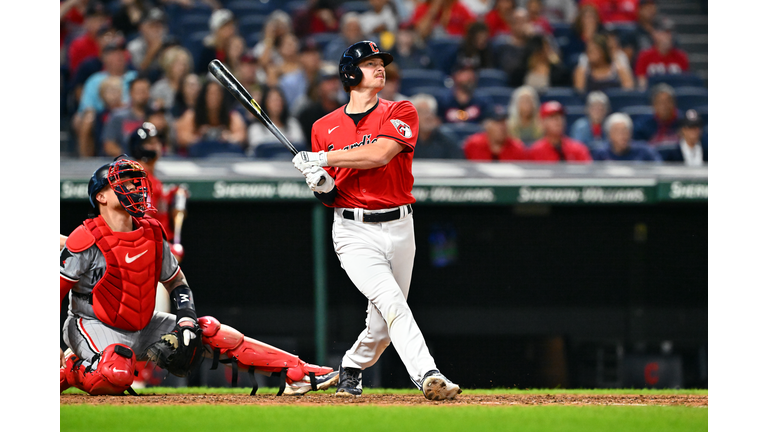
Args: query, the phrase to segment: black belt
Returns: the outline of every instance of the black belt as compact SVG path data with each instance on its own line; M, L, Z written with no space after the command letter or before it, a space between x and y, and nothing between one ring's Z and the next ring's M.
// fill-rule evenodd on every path
M372 223L376 223L387 222L395 220L400 219L401 216L399 208L393 210L385 212L375 213L371 213L363 214L363 222ZM341 215L346 219L355 220L354 211L350 210L344 210ZM407 211L408 214L412 213L412 208L410 204L406 205Z

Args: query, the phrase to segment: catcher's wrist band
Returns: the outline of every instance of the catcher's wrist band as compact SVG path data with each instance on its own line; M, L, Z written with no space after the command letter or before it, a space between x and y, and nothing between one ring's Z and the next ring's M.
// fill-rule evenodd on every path
M170 294L176 308L176 315L178 320L184 317L188 317L196 321L197 317L195 310L194 301L191 289L185 285L180 285L172 290Z

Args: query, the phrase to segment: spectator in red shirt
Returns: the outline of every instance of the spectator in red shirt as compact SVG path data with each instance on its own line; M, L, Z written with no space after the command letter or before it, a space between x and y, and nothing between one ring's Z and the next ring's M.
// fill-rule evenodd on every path
M427 39L434 35L457 35L461 36L465 35L468 25L475 21L476 17L458 0L427 0L415 8L411 21L423 39Z
M484 18L485 23L488 27L491 38L501 34L509 34L511 30L512 15L517 6L516 4L516 0L496 0L492 10L487 13Z
M339 31L339 18L334 10L332 1L328 0L309 0L305 8L298 11L294 18L294 28L297 36L303 39L303 37L319 33L334 33Z
M509 135L506 126L507 113L505 108L500 105L495 105L484 122L485 131L474 134L467 138L464 148L465 156L467 160L481 161L499 161L526 160L527 156L525 147L522 141Z
M82 27L84 20L84 15L89 0L60 0L60 48L63 48L68 37L72 34L76 34Z
M603 23L626 22L632 22L636 21L638 12L638 6L639 0L582 0L580 4L591 4L596 7Z
M544 132L544 137L537 141L529 148L528 155L529 160L540 162L589 162L593 160L588 149L584 144L565 135L565 111L563 106L557 101L549 101L541 105L540 113L543 122Z
M635 68L635 74L638 79L638 86L642 89L647 88L648 76L652 75L677 74L688 71L689 67L689 62L687 54L678 48L674 47L673 40L673 33L674 25L672 21L668 19L662 19L659 26L653 33L654 46L639 53Z
M529 15L529 19L536 33L551 35L553 34L553 30L547 18L542 13L543 6L542 4L542 0L528 0L526 7Z
M88 7L85 14L83 26L85 33L74 40L70 46L68 51L69 69L74 74L81 62L91 57L99 56L100 48L97 39L97 33L103 24L107 23L108 17L101 3L93 2Z

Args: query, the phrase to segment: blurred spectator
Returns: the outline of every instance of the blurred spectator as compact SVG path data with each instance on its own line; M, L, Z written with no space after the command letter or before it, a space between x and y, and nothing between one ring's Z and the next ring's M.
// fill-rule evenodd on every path
M634 88L634 82L631 71L627 64L613 60L613 54L608 46L607 38L601 34L597 34L587 44L586 53L580 57L579 63L574 71L574 88L581 93L614 88L622 88L628 90Z
M286 98L281 89L276 87L267 87L264 90L259 104L279 130L285 135L287 139L297 147L306 146L307 142L303 134L298 120L290 116ZM262 144L278 142L274 135L260 122L254 122L248 128L248 147L245 153L251 156L255 154L257 147Z
M411 101L417 111L419 122L419 132L417 144L414 150L414 158L423 159L464 159L464 154L461 145L457 136L449 131L445 128L437 115L437 102L434 96L422 93L410 97Z
M557 101L549 101L541 105L540 114L542 120L544 132L544 137L534 143L529 149L528 155L530 160L540 162L588 162L592 160L591 156L588 149L584 144L565 135L565 111L563 106Z
M298 11L294 17L294 28L297 35L302 38L309 35L320 33L334 33L339 31L339 23L337 14L334 10L334 6L332 0L308 0L305 8Z
M652 47L653 43L653 35L655 28L659 25L657 13L657 6L655 0L640 0L639 5L637 21L637 27L635 34L639 50L644 50Z
M592 151L593 160L611 161L637 161L660 162L661 158L659 154L645 143L637 142L631 142L632 130L633 125L630 117L626 114L620 112L609 115L605 122L605 128L608 138L608 144Z
M79 104L84 84L90 76L102 70L103 68L103 63L101 59L102 52L105 46L116 41L117 35L113 28L106 24L97 31L96 38L99 49L98 55L86 59L81 62L76 71L70 71L72 78L70 82L69 89L73 96L75 104Z
M69 44L69 39L71 36L79 33L84 23L84 17L88 6L89 0L60 0L60 48L64 47L65 43Z
M171 110L171 114L174 119L177 119L194 106L201 88L200 77L194 73L190 73L185 75L180 85L180 90L176 92Z
M310 94L310 102L301 109L297 117L302 127L302 131L305 137L311 137L311 129L315 121L343 105L339 102L340 82L337 66L328 65L321 67L319 74L319 81L316 87L316 91Z
M432 65L432 61L428 52L416 37L416 33L413 28L406 25L402 25L396 35L396 42L393 48L392 54L397 60L399 67L403 69L409 69L430 68Z
M366 37L377 37L380 33L385 32L396 33L398 28L398 20L394 8L389 2L389 0L369 0L370 9L360 15L360 24L362 32Z
M245 40L242 36L236 34L230 38L225 45L223 62L228 68L231 71L237 70L239 66L240 60L244 53L246 52L247 48Z
M689 68L689 63L687 54L679 48L674 47L673 40L673 33L674 25L672 21L668 19L662 19L659 26L653 33L654 46L639 53L635 68L635 73L638 79L639 88L643 89L647 88L648 76L660 74L679 74L683 72L687 72Z
M703 166L705 162L708 162L708 147L706 141L702 141L702 120L696 110L691 109L686 111L684 116L680 123L680 132L681 138L679 143L661 147L658 150L663 160L667 162L681 162L688 166Z
M587 115L576 120L571 127L569 136L585 144L592 150L601 144L605 139L605 131L602 126L605 119L610 110L610 101L606 94L600 91L594 91L587 94L586 105Z
M420 37L425 40L436 36L454 35L459 36L463 36L466 32L468 26L477 19L475 15L471 12L458 0L426 0L418 5L414 11L411 21Z
M83 24L84 34L73 40L68 49L68 65L70 73L74 73L82 62L90 57L99 56L100 48L97 39L97 33L102 26L108 23L109 17L106 12L104 6L100 3L92 1L88 6L85 12Z
M323 59L330 62L338 63L342 54L348 47L357 42L365 38L361 29L360 16L355 12L347 12L341 17L340 28L340 33L330 41L329 41L324 50Z
M237 69L232 72L236 78L251 95L256 100L261 100L262 86L257 77L259 69L259 65L258 61L251 52L247 51L241 57Z
M147 111L147 121L156 125L158 135L163 143L163 150L166 151L166 145L171 143L171 129L169 121L170 115L169 110L159 103L154 102L150 102L150 105Z
M525 50L528 39L533 34L533 30L528 18L528 14L525 9L519 8L512 13L512 20L511 33L505 43L499 45L494 53L496 60L496 67L511 75L515 70L524 65Z
M635 128L634 138L640 140L646 141L653 146L676 143L680 139L677 132L679 125L679 120L677 114L675 95L675 91L671 86L662 83L655 86L652 90L652 104L654 112L653 117L639 123Z
M550 22L567 23L573 23L576 18L578 11L576 0L543 0L543 14Z
M509 78L510 86L517 87L524 85L531 86L540 92L552 87L571 87L571 73L562 62L557 54L552 48L548 39L541 35L533 35L526 44L523 60L519 67L513 71Z
M492 38L501 34L510 34L510 30L512 21L512 15L517 6L516 0L495 0L493 7L484 17L484 21L489 30L489 33Z
M587 43L592 40L595 35L603 31L603 26L601 22L597 11L593 5L587 4L585 5L580 5L578 9L578 13L571 27L570 33L568 37L568 43L562 48L563 54L566 64L570 65L574 65L581 54L585 52Z
M91 75L85 82L79 104L78 112L81 113L88 109L92 109L96 112L103 110L104 106L103 102L99 96L99 85L106 77L111 76L120 77L124 82L123 91L124 102L127 102L128 94L128 83L137 76L136 71L126 71L127 62L125 48L124 44L121 39L110 43L103 47L101 53L104 70Z
M267 85L274 86L275 82L272 76L273 73L277 73L277 82L288 102L288 107L292 106L297 99L302 95L306 93L308 86L308 82L300 61L299 44L298 38L292 34L287 34L281 38L280 42L277 48L283 60L279 66L273 67L268 69L268 74Z
M553 30L547 18L543 14L542 8L543 10L542 0L527 0L526 9L528 13L532 28L534 33L551 35L553 34Z
M442 121L449 123L459 123L463 122L476 123L480 123L485 115L493 104L489 98L485 97L481 97L475 94L477 82L477 74L474 68L463 65L458 65L452 76L454 84L449 95L444 99L439 101L439 112Z
M522 141L509 135L505 122L508 116L506 110L503 106L495 105L487 116L483 123L485 130L468 137L464 146L464 152L467 160L482 161L498 161L527 160L527 155L526 148Z
M510 105L508 109L509 115L507 122L507 128L510 136L520 139L527 147L535 141L543 137L543 129L539 112L539 99L538 94L534 88L530 86L522 86L515 90L512 96Z
M99 96L104 103L104 109L97 112L93 109L86 110L81 116L77 117L79 121L75 130L77 135L79 155L83 157L104 156L102 138L102 131L105 123L112 114L123 106L123 83L120 77L111 76L103 79L99 87Z
M198 62L195 66L195 72L201 75L208 74L208 65L213 59L225 60L226 50L227 45L230 39L237 34L237 29L233 13L227 9L219 9L213 12L209 20L209 33L203 40L203 47L200 53Z
M232 108L232 100L227 92L216 80L212 79L205 82L198 95L193 108L186 111L176 122L176 137L179 153L187 155L193 145L204 143L215 143L225 148L234 145L242 147L246 144L246 124L241 114Z
M139 27L139 36L135 38L128 43L127 48L131 55L132 64L136 70L145 74L152 72L157 73L161 70L160 57L167 30L164 13L158 8L153 8L146 13L142 18Z
M299 55L299 60L306 83L306 90L300 94L289 107L291 115L297 116L301 109L311 102L311 93L316 90L319 79L319 75L322 64L321 58L321 54L318 49L318 46L312 36L308 36L302 43L301 51Z
M141 20L148 12L152 6L151 2L146 0L120 0L121 6L112 18L112 23L115 28L127 37L133 35L138 31Z
M103 150L104 154L111 157L115 157L128 152L127 145L127 139L134 130L140 126L143 122L147 121L150 98L149 94L150 82L146 76L140 76L130 82L129 91L130 98L128 107L117 110L108 118L103 130L101 138L103 143Z
M193 63L191 53L186 49L179 46L175 46L169 48L163 52L160 64L164 72L163 77L155 82L150 89L150 96L153 101L160 101L164 107L170 110L173 105L177 93L181 87L183 79L192 71Z
M631 33L624 36L618 31L614 29L604 33L606 37L607 43L612 56L612 62L618 65L622 65L631 71L633 70L631 60L636 53L635 49L636 43L631 39L634 37ZM582 62L582 56L578 59Z
M253 49L253 54L262 66L272 64L279 64L282 60L275 47L284 35L292 33L293 30L290 16L285 12L281 10L275 10L270 14L263 31L263 37L256 45Z
M587 4L594 5L598 11L600 18L603 23L625 22L634 22L637 18L639 0L581 0L582 5Z
M487 25L479 21L470 24L464 37L458 49L456 61L457 64L466 65L470 66L476 69L494 67L494 62L493 53L489 43L490 36Z
M144 167L151 187L150 199L156 211L148 212L149 216L157 219L163 227L168 241L172 241L174 233L169 216L170 205L173 195L166 192L163 184L155 175L155 169L156 163L162 155L166 142L156 126L148 120L140 125L131 132L127 140L127 153Z
M401 79L400 76L400 70L396 63L390 63L385 68L385 85L378 94L379 97L391 101L401 101L409 99L399 92Z

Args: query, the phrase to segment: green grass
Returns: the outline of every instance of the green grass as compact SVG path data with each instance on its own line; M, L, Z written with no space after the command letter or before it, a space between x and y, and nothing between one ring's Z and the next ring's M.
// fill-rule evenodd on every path
M706 431L708 426L708 410L701 408L671 407L583 406L574 407L558 406L522 406L500 407L472 406L423 406L417 407L356 405L334 406L261 406L255 405L223 406L210 405L165 407L153 406L110 406L69 405L60 408L60 431L67 431L174 431L184 430L195 431L306 431L319 432L358 431L362 432L463 431L589 432L614 431L630 432L663 431Z

